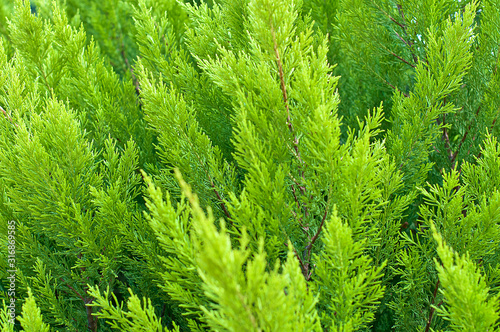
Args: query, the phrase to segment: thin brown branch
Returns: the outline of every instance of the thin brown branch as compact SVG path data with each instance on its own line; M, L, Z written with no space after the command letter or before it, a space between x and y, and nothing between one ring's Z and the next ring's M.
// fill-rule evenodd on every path
M87 325L88 329L92 332L97 332L97 317L93 315L93 307L91 306L93 302L93 298L86 298L85 300L87 319Z
M327 206L321 222L316 232L313 237L305 248L303 253L304 257L303 261L299 259L302 263L301 265L303 274L307 282L308 281L310 280L312 274L312 270L310 268L311 251L314 244L318 238L320 233L321 233L328 211L328 206Z
M311 251L314 244L317 240L318 239L324 225L326 218L327 217L330 205L330 201L332 194L332 188L331 185L328 191L328 198L326 204L325 211L320 224L316 232L312 238L310 239L308 244L305 248L304 253L304 260L308 260L305 264L306 270L304 274L306 280L310 280L310 278L312 274L312 270L309 270L310 267Z
M298 258L300 266L301 266L301 270L303 274L306 279L307 280L308 280L307 277L309 268L309 264L305 265L299 254L295 248L293 248L295 256Z
M85 298L76 290L67 282L61 277L59 279L69 288L84 302L85 302Z
M0 106L0 109L4 114L7 119L12 122L12 119L4 109Z
M405 25L406 27L405 20L406 22L404 15L404 11L403 13L402 6L399 4L397 4L397 7L400 14L402 18L404 23L403 24L403 28L406 29Z
M302 194L305 194L305 187L300 185L297 180L293 177L291 173L289 173L289 175L292 180L299 188Z
M402 7L400 4L397 4L397 7L400 14L403 20L403 24L401 26L408 40L407 45L409 46L410 50L410 52L415 63L416 64L418 63L418 59L412 49L413 44L410 39L407 29L406 21Z
M442 123L443 127L443 131L442 138L444 141L445 148L448 153L448 158L449 156L450 162L453 158L453 153L451 149L451 145L447 128L445 127L446 123L446 114L443 114L443 121Z
M411 47L411 43L410 43L403 38L395 31L394 31L397 37L404 43L409 47Z
M0 110L9 121L17 127L19 126L17 124L13 122L13 120L4 109L0 106Z
M232 227L233 225L232 218L228 211L222 198L216 188L212 178L209 173L207 168L205 166L200 157L194 148L193 144L186 133L183 131L181 132L185 135L184 136L191 146L198 161L200 166L201 166L204 171L210 182L210 184L221 206L221 208L226 216L228 221Z
M52 97L54 94L53 88L50 84L48 80L48 77L50 73L48 74L44 71L42 63L41 64L40 59L36 59L38 60L34 62L38 70L48 91L51 92Z
M404 96L408 98L409 96L409 95L402 91L400 89L393 85L389 82L380 76L379 77L388 85L392 88L392 89L397 90L403 94Z
M468 127L458 146L456 150L451 157L451 161L452 165L454 164L459 152L469 133L471 128L471 123L469 123ZM481 106L479 106L475 114L477 118L479 112L481 108ZM473 141L475 138L474 136ZM494 125L494 122L493 123Z
M294 253L298 260L303 274L305 276L307 275L308 269L304 263L301 257L297 251L296 248L292 246ZM284 229L282 230L286 237L288 242L285 243L285 246L288 246L288 243L292 244L289 237L285 230Z
M272 18L270 18L270 24L271 32L273 40L273 46L275 54L278 71L280 79L280 86L283 96L283 101L285 105L287 116L286 122L290 132L293 137L293 144L296 155L299 162L299 169L301 169L304 163L301 158L299 148L299 138L295 136L290 114L289 106L283 68L276 39L276 35L274 29ZM295 181L300 189L302 194L305 195L305 187L300 185ZM304 213L306 217L309 216L308 208L304 203ZM304 171L302 168L301 173L302 178L304 178Z
M231 224L232 225L231 215L229 213L226 207L224 202L221 197L219 193L216 189L214 184L210 176L209 175L210 182L214 192L221 205L221 207L228 220Z
M417 66L409 62L403 58L394 53L395 52L389 51L391 55L392 55L403 62L407 64L413 68L417 68L415 67Z
M402 28L403 29L407 28L405 26L405 25L399 22L392 17L393 16L388 15L388 16L391 20L392 21Z
M286 109L287 114L287 118L286 122L288 127L291 134L294 135L294 131L290 115L289 106L286 87L285 83L284 74L283 68L280 56L275 34L274 27L272 22L272 18L270 18L270 24L271 32L273 39L273 44L280 80L280 87L282 91L284 104ZM299 150L298 145L298 138L294 137L293 143L296 154L301 165L303 162L301 159Z
M459 145L456 150L451 157L450 161L451 161L452 165L454 163L459 152L462 146L468 135L468 130L467 130L463 136L460 142L459 141ZM470 129L470 125L469 124L469 128L467 129Z
M372 0L372 4L373 4L387 17L401 28L402 28L406 35L407 35L406 31L406 27L405 24L400 23L373 1ZM416 65L412 64L400 56L396 54L390 50L384 47L382 48L384 48L392 55L400 60L405 63L409 65L413 68L416 68ZM400 39L409 47L411 52L411 50L411 46L412 44L403 39L397 32L395 32L399 39ZM415 57L413 53L412 54L414 60L416 64L419 61L415 61ZM404 21L404 16L403 19Z
M438 288L439 288L440 281L439 278L436 284L432 299L431 306L429 314L429 317L426 325L425 332L429 332L433 316L435 309L433 306L434 302L435 304L435 299L437 295ZM440 305L439 303L438 306Z
M295 186L293 185L291 185L292 193L292 194L294 197L294 199L297 204L297 208L300 209L300 204L298 198L296 194Z
M132 80L135 87L135 90L138 97L140 94L140 87L139 82L134 73L133 69L130 64L125 54L125 47L122 42L121 54L122 58L123 58L126 65L131 74ZM138 102L141 103L141 101L142 100L138 99Z
M161 310L160 318L164 318L165 313L166 309L166 303L164 303L162 307L162 312Z
M228 210L227 209L225 204L219 193L216 188L211 176L206 168L204 168L206 174L210 182L210 184L221 206L221 208L226 216L227 217L227 221L233 226L232 218ZM201 165L201 161L198 155L196 154L199 160L199 161Z
M210 175L205 167L203 167L204 170L210 182L210 184L221 206L221 208L226 216L227 217L227 221L233 226L232 218L226 207L225 203L224 202L216 188L211 176ZM201 165L201 160L197 154L196 155Z
M96 332L97 330L97 317L94 316L92 311L92 307L87 305L92 303L94 299L88 298L84 298L71 286L66 282L65 282L63 278L58 278L62 281L83 301L85 306L86 306L87 320L87 325L88 329L92 332ZM65 294L69 295L69 293L65 291L61 291ZM76 321L75 317L71 319L76 322ZM58 298L57 294L56 293L56 298Z
M328 205L327 208L325 210L323 217L319 226L315 234L306 247L307 255L307 256L309 259L310 255L312 247L318 238L321 232L328 213Z
M498 117L498 112L497 115L493 121L491 127L490 128L490 132L492 130L496 122Z
M282 91L283 97L283 99L287 113L287 124L290 131L293 135L293 127L291 121L290 115L289 108L287 93L284 77L284 74L282 65L280 57L277 43L274 28L271 19L271 34L272 32L274 50L276 58L276 63L277 63L280 80L280 87Z
M402 28L403 29L405 29L405 26L401 23L396 20L389 14L384 10L374 1L372 1L372 4L378 8L382 13L392 21Z
M412 49L413 44L410 40L407 30L407 26L405 20L404 14L402 10L402 6L398 4L397 7L403 21L403 23L402 23L398 21L385 11L378 5L373 1L371 2L388 18L402 29L408 39L408 41L403 38L395 31L394 31L398 38L402 41L410 48L410 52L415 63L416 64L418 63L418 59L415 55ZM414 68L416 67L415 65L411 64L402 58L398 56L392 52L389 52L393 55L397 57L402 61L408 64Z
M93 298L85 297L83 297L80 293L61 277L59 279L78 296L83 302L86 308L87 318L87 326L90 331L95 332L97 331L97 316L96 318L93 314L92 316L93 311L92 306L89 305L93 303Z

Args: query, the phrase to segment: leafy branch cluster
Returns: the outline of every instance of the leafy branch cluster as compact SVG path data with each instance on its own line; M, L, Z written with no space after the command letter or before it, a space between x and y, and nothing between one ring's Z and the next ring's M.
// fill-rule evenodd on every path
M495 331L499 329L500 253L500 147L498 143L500 12L499 1L287 0L152 1L148 0L52 1L5 0L0 2L0 250L0 326L3 331L356 331ZM7 277L16 269L15 290ZM14 297L17 319L8 305Z

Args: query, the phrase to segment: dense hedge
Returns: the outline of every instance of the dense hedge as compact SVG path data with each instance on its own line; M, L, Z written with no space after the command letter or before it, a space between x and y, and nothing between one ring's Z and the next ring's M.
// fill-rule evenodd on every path
M197 2L166 0L82 0L50 1L4 0L0 2L0 200L1 241L0 324L2 331L191 331L492 331L498 329L500 277L500 148L498 143L500 103L500 2L496 0L473 1L307 0L228 0Z

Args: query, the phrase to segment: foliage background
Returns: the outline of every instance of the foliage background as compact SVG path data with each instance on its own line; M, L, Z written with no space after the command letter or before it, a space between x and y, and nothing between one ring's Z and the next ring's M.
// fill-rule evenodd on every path
M0 211L2 248L0 296L5 303L0 316L1 331L109 331L215 330L220 331L442 331L449 330L484 331L497 329L499 280L500 152L498 147L500 19L500 1L348 0L222 0L205 2L161 0L44 1L2 0L0 4ZM15 219L17 320L15 327L8 323L9 223Z

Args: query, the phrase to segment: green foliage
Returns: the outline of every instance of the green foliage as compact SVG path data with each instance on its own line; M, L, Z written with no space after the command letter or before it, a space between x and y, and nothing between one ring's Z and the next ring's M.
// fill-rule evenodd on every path
M22 315L19 320L24 331L32 331L49 332L50 330L48 325L43 322L43 317L41 314L40 308L37 307L35 300L32 293L30 289L28 289L28 297L23 305L22 311Z
M118 307L113 306L113 305L109 299L110 290L104 291L104 296L100 294L99 289L90 287L89 292L97 301L91 305L101 308L97 315L100 318L108 319L108 324L114 329L121 331L132 331L136 332L143 331L153 331L157 332L168 331L179 331L178 327L175 326L173 330L170 330L162 327L161 321L157 318L150 300L144 300L144 305L141 305L141 302L139 298L129 290L131 295L127 302L128 312L123 310L122 304L118 304L118 300L113 293L113 298Z
M448 304L448 308L444 309L439 309L444 317L451 321L451 328L456 331L487 331L495 329L498 325L498 295L493 296L489 295L489 288L477 268L468 255L461 256L446 245L442 238L433 226L433 231L434 237L438 245L437 250L441 263L436 260L436 266L443 288L442 292Z
M196 232L195 248L198 253L196 259L196 265L200 276L204 283L204 290L207 297L215 303L212 310L204 306L201 307L205 314L208 325L214 330L245 331L316 331L320 328L318 316L314 308L316 300L311 292L307 290L307 285L291 249L289 250L286 263L281 266L278 261L270 271L266 271L266 256L263 250L263 240L259 240L259 248L250 261L251 252L247 247L249 239L244 230L239 242L239 249L232 249L231 240L225 228L224 222L221 223L220 232L215 227L212 213L209 208L207 217L201 208L197 197L180 177L180 173L176 172L184 192L191 204L192 211ZM287 243L290 248L292 243ZM242 271L245 264L245 272Z
M462 77L471 64L472 54L468 51L473 41L472 26L476 9L476 5L470 5L465 8L462 20L448 21L442 29L435 31L429 28L426 35L426 62L419 61L415 70L415 86L406 99L398 92L393 99L393 113L397 114L393 122L393 128L388 134L387 142L389 151L396 157L401 169L408 175L405 181L406 187L415 184L420 185L430 168L431 164L427 162L430 148L440 132L446 129L444 119L440 126L435 124L438 117L455 112L455 108L452 102L444 103L444 99L460 87Z
M160 1L142 0L52 1L0 0L0 300L0 328L4 331L391 331L498 330L500 278L500 149L498 144L500 9L499 1L280 0ZM17 317L13 326L8 305L15 299Z
M364 328L373 320L374 316L373 312L383 294L384 290L380 283L383 266L373 267L371 257L363 254L365 241L354 242L351 228L340 220L335 209L331 219L326 225L323 241L325 245L325 249L317 259L317 267L316 271L321 298L325 303L323 323L327 327L331 324L331 331L353 331Z
M192 226L189 217L190 211L184 200L178 203L176 208L172 204L170 195L167 191L165 200L163 200L162 190L153 186L151 178L144 174L145 181L148 186L148 195L146 199L146 205L150 212L150 216L147 217L152 228L167 256L161 258L163 267L160 273L160 277L163 282L160 286L167 292L172 299L179 302L181 307L185 309L185 314L197 318L201 313L201 305L207 305L207 300L199 286L201 282L200 277L196 271L195 254L194 245L190 235Z

